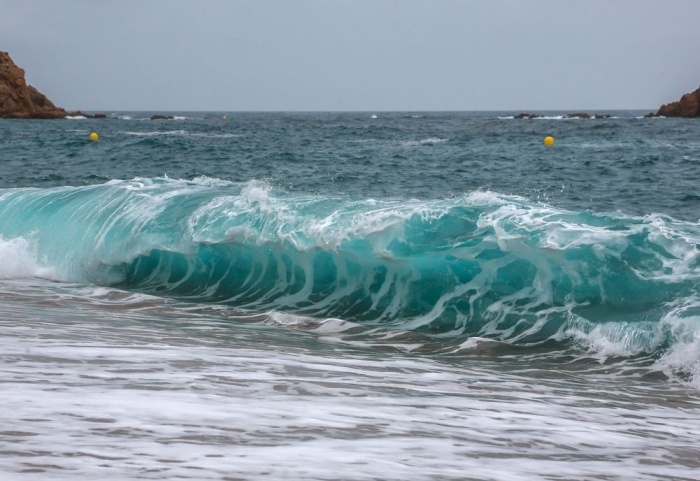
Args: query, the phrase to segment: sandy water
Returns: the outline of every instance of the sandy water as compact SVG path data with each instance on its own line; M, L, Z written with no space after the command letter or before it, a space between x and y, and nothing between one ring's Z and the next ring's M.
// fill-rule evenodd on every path
M323 479L496 479L694 479L699 466L700 396L696 389L670 383L632 363L612 368L598 361L559 354L506 352L487 342L475 342L451 356L422 355L397 348L360 341L341 322L304 325L297 319L274 320L261 315L230 319L226 309L194 306L111 290L27 281L0 285L0 380L4 410L0 413L0 470L6 480L41 479Z

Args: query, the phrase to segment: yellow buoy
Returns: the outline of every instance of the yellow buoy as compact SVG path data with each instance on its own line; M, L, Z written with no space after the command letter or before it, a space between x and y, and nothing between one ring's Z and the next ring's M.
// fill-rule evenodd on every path
M555 142L554 138L550 136L548 136L544 138L544 144L547 146L553 146Z
M98 141L99 139L99 135L95 132L91 132L89 135L89 139L92 141Z

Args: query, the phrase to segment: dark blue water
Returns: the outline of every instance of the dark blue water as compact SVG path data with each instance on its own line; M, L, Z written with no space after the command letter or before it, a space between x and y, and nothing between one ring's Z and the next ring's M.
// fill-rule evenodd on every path
M43 187L96 184L114 179L167 177L181 179L207 176L235 182L257 179L290 191L324 195L340 193L359 198L444 198L483 189L521 196L571 210L605 212L618 210L635 215L662 213L679 219L697 221L700 199L696 191L700 145L697 120L639 118L642 112L609 112L614 118L557 120L559 113L548 113L552 118L529 120L505 119L513 113L384 113L374 120L368 113L228 113L226 122L220 119L221 114L183 113L185 120L149 121L150 113L117 114L134 120L109 119L51 123L40 121L0 121L1 148L0 187ZM102 136L99 143L87 143L87 134L94 129ZM555 136L555 148L545 149L541 140L547 135Z
M57 479L95 478L148 479L157 474L197 479L262 479L294 471L302 479L388 479L393 471L402 479L463 479L465 467L478 479L628 479L691 479L697 466L698 393L700 382L700 122L690 119L644 119L641 112L623 111L601 119L562 119L562 113L548 112L543 119L513 119L514 113L175 113L173 120L150 120L151 113L114 113L102 120L0 121L0 335L4 366L0 380L12 394L0 441L21 447L0 449L1 466L15 476L32 471ZM542 143L548 134L557 140L551 148Z

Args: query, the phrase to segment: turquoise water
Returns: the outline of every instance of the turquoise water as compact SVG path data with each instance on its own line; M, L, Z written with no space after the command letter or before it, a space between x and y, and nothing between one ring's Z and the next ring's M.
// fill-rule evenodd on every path
M691 479L697 467L700 387L700 194L700 123L690 119L641 119L642 112L623 111L604 119L563 119L557 111L535 120L515 120L512 113L225 113L174 113L174 120L152 121L149 113L115 113L105 120L0 121L0 338L3 342L0 380L12 394L1 437L0 467L18 479L33 471L55 479L157 479L176 476L199 479L261 479L294 472L297 479L466 479L528 479ZM542 145L546 134L557 139L553 148ZM93 129L101 135L98 143L87 140Z

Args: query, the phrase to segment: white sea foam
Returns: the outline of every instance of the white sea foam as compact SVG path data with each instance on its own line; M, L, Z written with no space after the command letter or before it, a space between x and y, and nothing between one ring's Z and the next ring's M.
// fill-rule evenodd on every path
M559 115L547 115L537 116L530 118L524 119L516 119L518 120L600 120L595 118L595 113L588 118L575 116ZM515 116L498 116L497 118L501 120L516 120ZM615 116L610 116L606 119L618 119L621 117ZM636 117L639 118L644 118L642 117Z
M86 295L69 287L0 283L0 375L4 388L0 422L7 447L0 458L4 479L137 479L142 478L208 480L235 478L255 480L274 479L463 479L465 475L480 480L593 479L623 480L694 479L699 465L694 448L700 428L699 398L680 385L573 370L564 363L523 361L519 355L500 356L484 342L466 343L459 362L382 347L340 342L336 334L346 326L331 320L310 331L285 315L272 325L240 324L230 312L188 308L156 299L135 299L115 291Z
M592 322L575 315L562 331L561 339L570 339L586 349L590 356L603 362L613 359L622 359L659 354L649 369L662 372L670 379L700 389L700 299L691 297L673 302L679 306L667 306L668 312L661 319L652 321L634 320L630 322L614 321L603 323Z
M629 144L625 142L619 141L609 141L602 140L598 141L590 141L582 142L579 144L568 144L577 147L587 149L599 149L603 150L612 149L618 149L627 147Z
M486 338L476 337L470 337L465 341L460 344L453 352L468 351L480 351L487 350L485 351L496 349L504 344L502 342Z
M192 213L187 222L189 233L196 242L213 242L236 241L244 238L253 243L276 242L280 237L284 224L288 223L294 225L297 216L289 205L271 195L271 188L267 183L256 181L250 181L242 186L239 194L219 195L200 206ZM240 226L236 220L245 216L249 220L244 224ZM252 224L259 224L255 228Z
M172 130L170 131L151 131L147 132L137 131L129 131L121 132L125 135L146 137L159 136L184 136L188 134L188 132L184 130Z
M430 138L423 139L419 141L421 145L422 144L434 144L446 142L448 139L434 137L430 137Z
M185 130L171 130L169 131L124 131L120 133L128 136L147 137L164 136L187 137L214 139L219 138L223 139L241 137L241 134L225 133L190 132Z
M198 176L193 178L189 181L184 181L186 182L200 186L211 187L231 187L235 185L233 182L225 180L220 179L215 177L203 176Z
M544 116L537 116L530 118L524 119L527 120L565 120L569 119L562 115L546 116L542 115ZM498 118L502 120L514 120L517 118L514 116L499 116ZM523 120L521 119L516 119L519 120Z
M36 254L34 245L29 241L22 237L18 237L7 239L0 237L0 279L40 278L55 279L57 278L53 268L39 265Z
M668 349L657 361L656 366L671 378L679 380L700 389L700 298L692 296L676 301L677 306L669 311L662 320L661 324L670 342Z
M400 143L403 146L407 147L423 145L432 145L447 142L449 139L433 137L429 137L424 139L404 141Z
M657 365L669 378L678 380L696 388L700 388L700 323L696 322L696 331L692 334L691 338L684 342L679 342L670 347L668 351L657 361Z
M609 358L626 358L646 354L650 354L659 348L666 340L662 323L651 322L645 323L641 321L633 322L610 322L602 324L588 321L582 318L575 318L564 329L564 337L574 340L587 349L589 354L603 361Z

